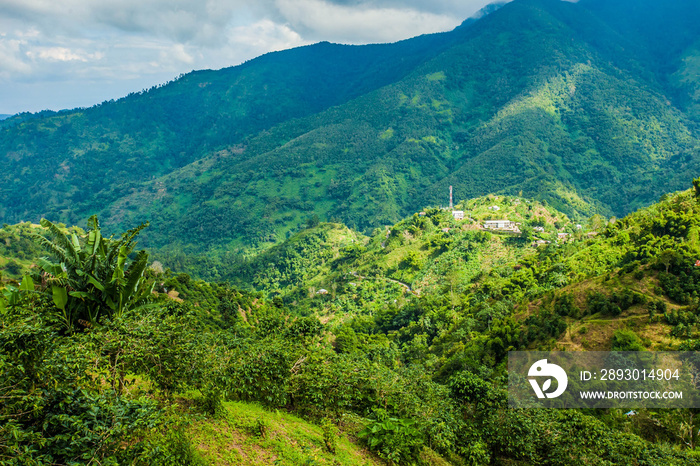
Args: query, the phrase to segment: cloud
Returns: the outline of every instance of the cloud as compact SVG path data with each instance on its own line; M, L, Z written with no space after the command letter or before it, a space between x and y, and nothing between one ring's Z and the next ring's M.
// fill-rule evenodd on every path
M63 106L66 94L80 95L82 89L90 88L98 93L98 83L105 82L105 88L123 89L119 82L155 84L165 76L171 78L194 69L215 69L234 65L268 52L289 48L323 40L355 44L395 41L426 33L452 29L487 3L486 0L303 0L0 0L0 103L11 102L17 89L29 89L32 83L54 89L49 83L64 82ZM0 108L0 113L31 109ZM59 106L48 101L42 108Z
M33 24L41 31L60 35L104 37L105 35L136 34L153 37L165 38L182 43L208 44L216 41L236 13L246 8L247 1L195 0L102 0L96 1L70 0L0 0L0 17L11 18Z
M462 21L448 15L441 15L408 8L398 8L376 7L371 5L351 6L333 3L320 0L276 0L275 4L280 12L293 28L301 30L312 37L333 41L354 43L383 42L393 41L424 33L450 30Z
M12 76L21 75L25 75L31 72L31 66L23 60L21 59L22 53L23 43L21 40L13 39L7 39L3 36L0 40L0 77L3 78L8 79Z
M140 34L153 37L166 38L181 43L208 45L220 43L229 27L256 23L263 20L268 20L280 25L301 26L314 35L320 35L334 30L337 25L357 41L366 40L361 37L389 37L391 33L404 35L413 31L449 27L459 23L485 5L489 0L433 0L429 3L422 0L343 0L103 0L95 1L75 0L0 0L0 18L11 18L33 26L46 33L70 35L102 36L106 32ZM353 36L349 30L350 23L357 27L358 36Z
M182 63L189 64L194 63L194 59L186 50L184 44L174 44L165 51L161 52L162 62L169 59L178 61Z
M305 40L295 31L287 25L282 24L278 24L268 19L264 19L249 25L232 27L227 31L228 43L235 47L245 47L250 50L255 50L257 55L270 51L277 51L310 43Z
M32 59L38 59L52 61L60 61L64 62L71 61L76 61L87 62L90 60L99 60L103 58L104 54L100 52L92 53L87 53L83 51L74 51L65 47L36 47L35 49L26 52L26 56Z

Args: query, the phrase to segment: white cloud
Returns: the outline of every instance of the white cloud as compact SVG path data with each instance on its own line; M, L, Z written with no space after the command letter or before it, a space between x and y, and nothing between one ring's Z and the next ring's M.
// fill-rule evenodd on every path
M7 39L3 36L0 40L0 77L7 79L16 75L25 75L31 72L31 66L22 59L23 51L23 42L16 39Z
M99 93L99 83L103 82L106 89L123 89L126 83L156 83L165 76L170 78L193 69L214 69L237 64L270 51L280 50L323 40L354 44L395 41L424 33L449 30L483 6L487 0L301 0L0 0L0 114L36 108L2 108L8 102L23 102L12 93L29 89L34 85L55 89L52 83L61 83L65 86L59 103L47 102L39 108L58 108L72 94L84 105L83 89L90 88L94 94ZM34 93L50 99L52 93Z
M281 13L294 29L302 29L314 37L332 41L351 43L384 42L394 41L425 33L449 30L459 24L463 20L447 15L442 15L406 8L391 8L367 6L360 8L332 3L321 0L276 0L276 5Z
M287 25L278 24L268 19L264 19L250 25L233 27L229 29L227 33L229 45L235 48L244 47L256 51L256 55L270 51L277 51L307 44L309 42L304 40L301 36Z
M65 47L38 47L33 50L26 52L26 54L29 58L46 60L51 61L59 61L63 62L72 61L76 61L87 62L93 60L101 60L104 56L103 52L88 53L81 51L75 51Z
M161 53L162 61L169 60L176 60L182 63L189 64L195 63L193 57L185 50L185 46L182 44L174 44L166 51Z
M45 33L91 36L100 36L111 33L141 34L147 36L165 38L182 43L198 43L205 44L216 41L220 32L224 31L231 18L240 10L254 0L234 1L206 0L102 0L96 1L74 0L0 0L0 18L13 18L34 25Z

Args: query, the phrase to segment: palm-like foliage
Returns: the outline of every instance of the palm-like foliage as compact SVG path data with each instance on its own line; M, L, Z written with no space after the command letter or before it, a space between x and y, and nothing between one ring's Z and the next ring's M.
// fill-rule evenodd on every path
M68 328L72 329L79 320L95 323L101 318L120 315L124 311L149 305L152 300L153 283L146 280L144 276L148 261L148 254L144 251L138 252L134 260L128 260L136 245L135 239L142 229L149 225L143 224L122 234L120 239L106 238L102 235L97 216L92 216L88 221L88 230L82 239L74 233L69 236L53 223L45 219L41 219L41 225L48 230L48 238L40 234L34 235L38 242L50 252L51 258L40 258L37 263L41 270L40 279L53 298L56 307L62 311L62 318Z

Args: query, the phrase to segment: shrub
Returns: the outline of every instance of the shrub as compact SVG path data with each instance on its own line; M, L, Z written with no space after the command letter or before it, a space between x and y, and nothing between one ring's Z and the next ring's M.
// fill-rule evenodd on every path
M416 460L424 442L420 431L415 428L415 421L407 419L401 419L389 416L387 412L378 408L374 413L375 419L370 420L366 427L357 435L365 441L369 448L382 458L393 464L400 463L407 463Z
M565 293L558 297L554 309L556 314L562 316L567 316L576 318L580 316L580 309L576 306L574 298L572 294Z
M202 396L196 400L198 406L206 414L214 416L219 416L225 412L223 406L221 389L214 385L209 385L202 389Z
M138 457L132 464L140 466L158 465L163 466L204 466L205 462L201 458L196 452L186 435L183 428L179 427L171 430L165 435L150 440L148 446Z
M624 329L614 331L612 342L612 351L643 351L645 350L639 337L633 331Z

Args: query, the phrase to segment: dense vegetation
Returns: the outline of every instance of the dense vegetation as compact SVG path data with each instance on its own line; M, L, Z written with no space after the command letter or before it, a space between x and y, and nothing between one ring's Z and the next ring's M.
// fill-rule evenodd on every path
M700 422L694 410L640 410L628 417L620 410L517 410L507 407L506 355L512 350L698 350L700 342L700 184L679 193L700 170L697 2L682 0L660 7L658 1L516 0L452 31L392 44L357 47L322 44L267 55L232 69L189 73L168 84L88 109L20 115L0 121L0 218L7 223L0 230L0 463L12 465L73 464L186 465L190 464L687 465L700 463ZM454 186L464 220L445 210L448 186ZM517 231L488 231L483 222L501 219L517 222Z
M0 456L5 464L262 464L276 460L281 464L489 464L599 464L664 465L697 464L698 426L693 410L640 410L630 418L617 409L587 411L517 410L507 408L505 364L507 351L515 349L693 349L697 348L699 271L694 265L700 253L700 207L695 190L665 196L659 203L613 222L596 216L579 226L551 207L525 198L490 196L459 203L468 214L466 220L455 220L449 212L430 208L368 238L342 225L312 222L301 232L237 268L238 285L206 283L159 266L142 267L146 252L133 253L140 227L117 237L104 238L99 223L93 218L85 231L52 224L5 226L1 233L18 241L31 240L49 256L12 275L18 279L3 281L0 333L1 440ZM66 304L55 291L62 278L48 273L56 263L70 281L67 296L98 307L66 325ZM519 233L486 232L479 226L497 211L498 215L519 221ZM154 294L116 312L114 294L136 292L141 283ZM110 251L131 251L120 260L109 262ZM266 452L257 460L249 444ZM355 453L361 445L372 453Z
M76 225L98 211L105 225L120 230L151 220L142 240L168 267L183 261L178 254L200 254L200 260L238 261L291 236L314 218L343 223L368 235L376 227L392 224L426 206L445 205L449 184L461 199L496 193L540 199L573 217L586 218L594 213L622 216L657 199L663 193L679 189L700 170L697 110L698 30L688 18L697 18L697 2L685 0L666 5L662 16L655 2L518 0L452 31L387 45L352 47L324 43L267 55L228 70L192 72L169 84L89 109L12 117L0 124L0 219L10 224L47 218Z

